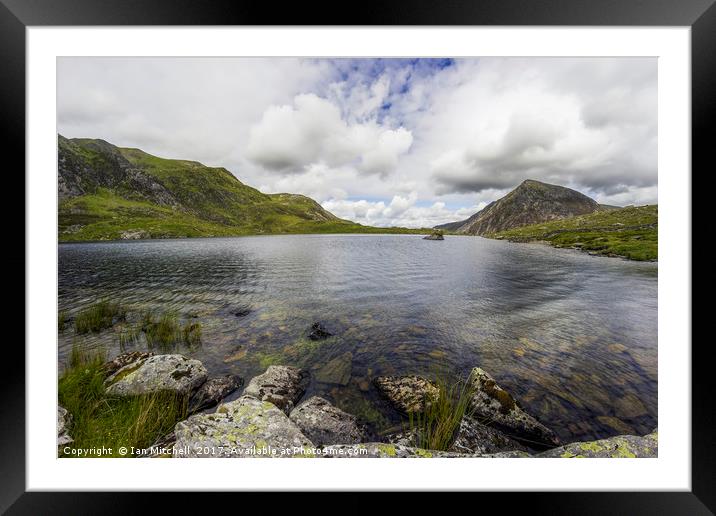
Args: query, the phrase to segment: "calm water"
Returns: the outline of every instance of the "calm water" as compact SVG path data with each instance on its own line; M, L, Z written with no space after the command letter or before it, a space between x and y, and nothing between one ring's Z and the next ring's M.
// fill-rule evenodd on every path
M303 366L313 371L310 393L320 394L384 432L397 424L396 414L379 397L369 380L383 374L467 375L472 367L480 365L537 417L566 439L587 439L626 433L647 433L657 425L657 265L598 257L537 245L508 243L475 237L447 237L445 241L425 241L414 235L300 235L211 239L167 240L59 245L59 307L71 314L103 297L127 304L130 322L143 310L174 311L183 319L203 323L202 347L190 350L180 346L179 351L202 360L212 374L235 373L247 379L274 363ZM113 355L120 353L117 328L82 339L89 346L103 345ZM305 338L310 325L318 320L336 336L316 343ZM58 360L62 365L75 337L71 329L60 334Z

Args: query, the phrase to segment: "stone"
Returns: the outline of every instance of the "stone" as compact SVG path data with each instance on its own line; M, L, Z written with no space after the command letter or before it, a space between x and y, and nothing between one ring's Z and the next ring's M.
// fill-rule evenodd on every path
M191 397L189 403L189 413L192 414L218 404L222 400L228 395L243 385L244 382L242 378L236 375L227 374L223 376L211 378L202 384L199 388Z
M132 352L126 352L119 355L110 361L103 364L103 371L105 372L105 376L109 376L113 374L123 367L154 355L152 352L130 351Z
M164 391L171 391L183 395L189 395L206 381L208 374L206 369L200 361L177 354L169 354L167 355L154 355L140 359L121 368L105 380L105 384L108 394L112 395L125 396L139 395Z
M266 372L251 379L243 394L252 396L260 400L272 403L288 415L304 393L310 381L310 376L308 372L295 367L278 365L272 365L267 368Z
M345 444L340 444L323 447L320 456L327 458L430 458L451 457L466 457L467 455L449 452L429 450L396 444L373 442L375 443Z
M219 406L215 412L210 414L198 414L176 424L174 432L176 439L173 450L173 458L221 457L228 458L252 458L263 457L270 458L315 456L315 446L286 415L283 411L270 402L260 400L250 396L243 396L236 400Z
M545 458L658 458L658 435L656 431L645 436L622 435L600 440L583 442L576 442L540 453L535 457Z
M322 366L316 371L315 376L316 380L323 383L342 385L347 385L350 379L352 370L352 362L353 356L351 352L347 352L334 358Z
M490 375L481 368L477 367L472 370L469 381L470 386L473 390L470 402L470 409L472 417L484 424L495 426L510 437L533 445L544 446L555 446L561 444L556 434L523 410L509 393L502 389Z
M72 415L63 407L58 405L57 410L57 446L60 447L73 442L73 440L69 433L70 428L72 424Z
M315 322L311 327L308 336L308 338L315 341L318 340L322 340L327 338L333 335L333 334L327 331L323 325L319 322Z
M441 231L435 231L429 235L423 237L424 240L444 240L444 237Z
M482 455L516 451L526 452L527 450L523 445L494 428L482 424L470 417L463 417L460 423L456 438L448 450L452 452Z
M425 410L425 404L437 400L439 393L439 388L432 382L422 377L414 375L406 376L382 376L374 379L374 383L381 393L400 411L407 414L421 412Z
M290 414L289 419L296 424L303 434L319 447L326 445L340 443L349 444L358 443L366 439L366 435L363 429L357 424L356 417L339 409L323 398L315 396L297 406Z

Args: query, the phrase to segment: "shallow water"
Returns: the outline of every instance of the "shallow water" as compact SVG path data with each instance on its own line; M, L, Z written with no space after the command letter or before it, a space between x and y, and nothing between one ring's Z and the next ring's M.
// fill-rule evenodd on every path
M298 235L72 244L59 245L59 308L72 314L101 298L119 301L128 306L130 321L145 309L177 312L182 320L202 322L202 345L194 350L179 346L178 351L202 360L212 374L235 373L248 379L274 362L311 368L313 379L308 394L318 393L364 420L380 433L397 425L397 416L377 394L369 380L383 374L467 375L474 365L485 369L529 411L566 440L599 438L622 433L647 433L657 426L657 265L600 257L533 244L517 244L474 237L448 237L443 241L426 241L415 235ZM111 356L120 352L117 328L89 337L76 337L71 329L60 333L58 361L63 364L74 340L106 348ZM306 338L310 325L318 320L336 336L315 343Z

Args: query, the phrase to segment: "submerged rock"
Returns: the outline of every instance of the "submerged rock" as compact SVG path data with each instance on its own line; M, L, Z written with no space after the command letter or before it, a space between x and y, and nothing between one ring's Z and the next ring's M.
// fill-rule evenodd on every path
M430 403L437 400L439 393L439 388L432 382L422 377L415 375L410 375L406 376L384 376L375 378L374 383L381 393L400 411L406 413L412 413L421 412L425 410L426 403Z
M352 362L353 356L351 352L347 352L335 358L334 358L322 366L316 371L315 376L316 380L323 383L342 385L347 385L350 379L352 370Z
M74 441L68 433L72 423L72 416L65 408L58 405L57 410L57 447L62 446Z
M448 450L452 452L483 455L518 451L527 453L527 449L517 441L505 435L497 429L484 425L472 418L468 417L464 417L461 421L455 440Z
M243 396L237 400L219 406L215 413L195 415L177 424L174 432L176 439L173 452L174 458L199 457L228 457L237 458L311 456L314 445L280 409L267 401L262 401L250 396Z
M121 368L104 381L108 394L113 395L125 396L138 395L163 391L173 391L179 394L188 395L206 381L208 374L206 369L200 361L177 354L155 355L140 359Z
M600 440L584 442L576 442L540 453L536 457L545 458L653 458L658 457L658 432L654 432L643 437L631 435L622 435Z
M501 388L489 374L477 366L472 370L469 382L474 391L471 398L470 407L473 417L486 424L493 424L502 430L511 437L524 441L532 445L551 446L560 445L557 435L519 407L519 406L512 396Z
M262 374L251 379L244 391L244 395L250 395L260 400L272 403L285 412L289 414L308 387L310 376L308 372L298 368L289 366L272 365Z
M356 417L339 409L323 398L315 396L297 406L290 414L289 419L296 424L303 434L307 437L317 446L340 443L351 444L360 442L366 438L364 431L359 426L356 421Z
M326 330L324 326L320 322L316 322L311 326L308 338L315 341L318 340L322 340L327 338L333 336L333 334Z
M154 353L150 352L133 351L131 352L126 352L119 355L110 361L106 362L103 366L105 376L109 376L115 373L121 368L154 355Z
M189 413L195 413L215 405L232 392L242 386L244 382L242 378L236 375L227 374L223 376L208 379L191 397L189 403Z

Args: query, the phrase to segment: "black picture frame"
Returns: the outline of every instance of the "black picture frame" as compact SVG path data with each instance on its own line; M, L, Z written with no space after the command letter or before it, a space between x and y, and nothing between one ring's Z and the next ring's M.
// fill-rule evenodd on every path
M716 6L712 0L509 0L432 2L428 1L365 0L359 9L347 9L338 2L331 7L301 3L285 3L279 8L268 4L218 0L207 2L183 0L0 0L0 109L3 147L13 155L14 165L5 169L6 176L12 173L17 188L25 191L23 176L19 171L25 169L25 30L28 26L119 25L453 25L691 26L692 53L692 169L704 173L712 145L707 132L716 107ZM716 491L713 387L714 376L708 355L710 341L704 340L692 346L692 488L691 492L593 493L532 493L510 494L510 505L527 503L532 511L561 514L713 514L716 509ZM20 346L7 344L5 360L15 365L5 368L1 376L3 400L0 407L0 511L10 514L108 514L137 512L136 508L149 507L143 495L127 493L27 493L25 487L25 356ZM164 493L160 502L167 513L174 504L187 508L187 496ZM25 257L24 251L12 253L9 266L24 267ZM24 196L12 195L22 203ZM492 498L500 494L483 494Z

